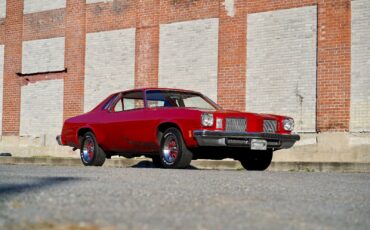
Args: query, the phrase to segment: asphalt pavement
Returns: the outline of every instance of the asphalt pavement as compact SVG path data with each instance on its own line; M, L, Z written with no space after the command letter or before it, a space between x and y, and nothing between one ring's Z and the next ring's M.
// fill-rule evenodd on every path
M370 229L370 173L280 172L251 172L243 170L199 170L195 169L177 170L170 170L150 168L58 167L27 165L0 165L0 229L280 229Z

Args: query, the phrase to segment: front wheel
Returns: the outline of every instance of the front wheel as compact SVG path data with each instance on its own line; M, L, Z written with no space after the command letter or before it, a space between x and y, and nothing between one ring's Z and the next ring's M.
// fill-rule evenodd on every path
M269 166L271 163L273 154L273 150L271 149L267 149L269 150L261 151L252 151L247 153L240 159L239 160L241 164L246 170L261 171L266 170Z
M106 158L106 154L104 152L97 143L96 138L94 134L90 132L86 132L88 133L85 133L82 139L80 151L80 155L82 163L86 166L102 166L104 163Z
M190 165L193 155L187 148L183 140L181 132L176 128L168 128L164 133L161 139L160 154L159 158L161 165L165 168L185 168Z

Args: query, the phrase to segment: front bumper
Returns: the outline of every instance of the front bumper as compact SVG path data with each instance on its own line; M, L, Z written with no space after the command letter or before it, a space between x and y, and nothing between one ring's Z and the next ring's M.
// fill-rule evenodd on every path
M285 148L289 148L293 146L295 142L300 140L300 136L295 134L287 134L265 133L259 133L241 132L221 131L199 130L194 130L193 134L199 146L227 147L250 147L251 141L252 139L267 140L267 148L281 149Z

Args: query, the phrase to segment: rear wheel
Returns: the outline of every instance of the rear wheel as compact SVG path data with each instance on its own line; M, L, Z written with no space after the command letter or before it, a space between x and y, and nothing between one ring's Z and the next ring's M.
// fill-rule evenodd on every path
M167 168L184 168L190 165L191 159L192 161L193 154L187 149L182 137L181 132L176 128L168 128L164 133L161 139L161 143L160 154L159 159L162 167ZM153 160L154 163L154 157Z
M80 151L80 155L82 163L86 166L102 166L104 163L106 158L106 154L104 152L99 146L96 140L96 138L94 134L90 132L88 132L84 134L82 139Z
M271 163L273 154L272 148L267 150L263 151L253 151L249 152L239 160L242 166L247 170L262 171L267 169Z

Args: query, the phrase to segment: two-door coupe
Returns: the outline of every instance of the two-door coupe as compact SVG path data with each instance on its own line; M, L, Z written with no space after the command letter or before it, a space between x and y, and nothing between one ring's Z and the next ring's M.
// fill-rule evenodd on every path
M67 145L80 150L81 162L87 166L102 166L106 158L110 159L114 155L129 157L145 156L151 158L156 167L167 168L184 168L188 166L192 159L217 159L232 158L240 161L243 167L248 170L265 170L271 163L273 151L291 147L300 139L299 135L293 134L294 122L292 118L284 116L261 114L224 110L208 98L197 92L175 89L151 88L125 91L113 94L104 100L90 112L68 119L64 123L61 135L57 136L57 140L60 145Z

